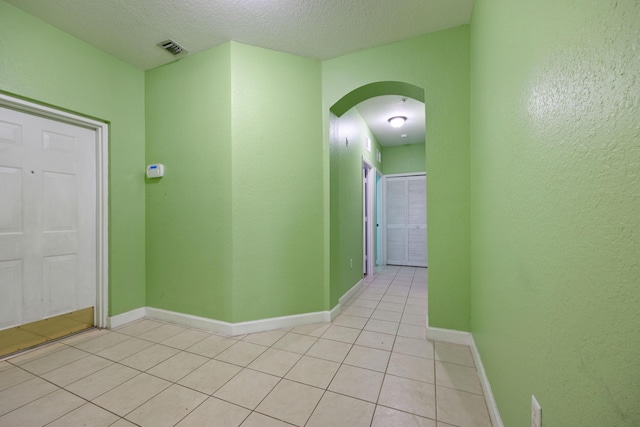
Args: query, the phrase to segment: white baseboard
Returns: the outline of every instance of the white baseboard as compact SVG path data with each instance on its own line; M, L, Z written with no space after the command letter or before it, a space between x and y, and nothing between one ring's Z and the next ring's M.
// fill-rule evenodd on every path
M472 334L468 332L430 327L428 325L426 334L428 339L433 340L457 344L466 345L470 347L474 361L479 377L493 427L504 427L495 399L478 350L474 340Z
M315 323L325 323L330 322L339 315L345 302L349 300L363 285L362 279L339 299L339 303L330 311L323 311L286 316L236 323L231 323L203 317L150 307L143 307L118 315L108 318L108 327L112 329L145 317L158 320L169 322L188 327L205 330L224 335L233 336L284 328L290 328Z
M478 350L472 335L471 336L471 342L470 346L481 384L491 419L493 427L504 427L500 414L487 376Z
M230 323L213 319L176 312L151 307L147 307L147 318L169 322L183 326L205 330L219 334L231 336L232 334L232 324Z
M125 324L144 318L146 315L146 307L142 307L117 315L108 317L107 322L107 327L110 329L116 328Z
M364 283L362 279L361 279L353 286L342 296L339 299L339 304L342 306L362 287Z

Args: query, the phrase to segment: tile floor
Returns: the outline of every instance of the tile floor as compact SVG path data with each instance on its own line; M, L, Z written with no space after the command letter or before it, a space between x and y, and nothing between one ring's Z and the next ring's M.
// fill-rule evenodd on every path
M227 337L154 320L143 319L112 331L95 330L74 336L0 362L0 426L85 426L100 427L151 426L155 427L172 426L276 427L281 426L334 427L393 427L406 426L451 427L492 426L469 347L425 340L425 321L427 309L427 270L418 268L389 267L366 279L364 287L343 307L342 313L330 324L317 324L234 337Z

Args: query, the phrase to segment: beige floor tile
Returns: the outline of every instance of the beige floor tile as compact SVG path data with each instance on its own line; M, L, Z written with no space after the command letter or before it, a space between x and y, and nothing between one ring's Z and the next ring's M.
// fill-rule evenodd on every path
M380 372L385 372L386 370L389 359L391 353L387 351L362 346L354 345L345 359L343 363L349 365L355 366Z
M289 427L292 425L255 412L253 412L241 425L241 427Z
M432 359L434 358L433 342L425 339L419 339L403 337L397 337L394 346L393 351L399 353L420 357Z
M336 341L321 338L307 351L306 355L340 363L344 360L352 346L352 344Z
M176 382L190 373L208 361L208 358L195 354L183 351L160 363L147 371L150 374L154 375L172 382Z
M404 313L407 314L414 314L419 315L426 316L427 312L427 307L418 305L408 304L405 307Z
M180 326L172 324L167 323L155 328L150 330L139 335L138 334L138 338L157 343L161 342L187 330L187 328Z
M298 426L303 426L309 418L312 412L323 395L323 391L317 388L284 379L280 382L259 405L256 409L256 411Z
M237 340L217 335L209 335L209 336L186 349L187 351L207 357L212 358L223 352L225 350L238 342ZM162 342L166 344L166 341Z
M390 311L382 310L376 310L371 314L371 319L381 320L393 322L399 323L402 317L402 313Z
M39 398L57 390L58 388L52 384L36 377L20 383L4 390L0 394L0 415L3 415Z
M171 385L168 381L143 373L103 394L93 401L93 403L118 415L124 416Z
M369 427L374 413L375 405L371 403L334 393L330 392L326 392L319 403L305 427Z
M119 419L119 417L97 406L90 403L87 403L59 418L46 427L80 427L84 426L89 427L105 427L110 426Z
M59 389L55 391L29 403L1 417L0 418L0 425L5 426L36 427L43 426L70 412L84 404L84 400L62 389Z
M143 371L145 371L173 356L180 352L180 350L160 344L155 344L139 352L121 360L119 363Z
M475 367L472 355L469 347L464 345L459 345L436 341L434 351L435 359L444 362L453 363L471 367Z
M61 387L63 387L105 368L113 363L112 361L93 355L88 355L88 356L66 365L48 372L41 377Z
M402 296L397 296L387 295L382 298L381 302L386 303L400 304L404 305L407 301L407 298Z
M66 338L61 339L59 342L70 346L74 346L80 343L97 337L110 332L109 330L105 329L92 328L74 334Z
M274 344L273 347L279 349L301 354L304 354L315 342L317 338L305 335L297 334L289 332Z
M396 322L383 321L385 320L370 319L365 326L364 330L368 331L377 332L395 335L400 324Z
M421 326L426 326L426 315L420 314L416 314L408 313L405 311L402 317L401 322L401 323L406 324Z
M435 390L435 386L432 384L389 375L385 375L385 377L379 399L378 404L425 417L435 419L436 413Z
M340 366L339 363L307 356L303 356L287 374L285 378L324 389L328 386Z
M369 308L354 306L353 305L344 310L343 309L343 314L346 315L358 317L369 318L373 312L374 310L373 308Z
M21 367L14 366L6 362L0 362L0 391L7 389L30 379L35 378L35 375L32 374L20 368Z
M312 324L299 326L292 329L291 332L315 337L319 337L332 325L329 323L314 323Z
M153 345L153 343L148 341L133 337L121 342L96 353L99 356L114 361L118 361L135 354Z
M206 395L184 387L179 385L173 384L134 410L126 416L127 419L143 427L172 427L199 405L207 399Z
M61 350L43 357L36 359L21 365L22 368L36 375L40 375L88 356L90 354L72 347L68 347Z
M413 296L408 299L408 303L410 303L412 305L416 305L424 307L428 307L428 300L425 296L425 298L415 297Z
M179 381L179 384L207 394L211 395L243 369L239 367L225 362L215 360L210 360L193 371Z
M251 412L246 409L218 399L210 397L193 411L179 423L175 427L238 427L247 417Z
M473 393L478 394L483 394L482 386L481 385L478 374L475 368L454 364L435 361L436 383L437 385Z
M352 306L357 307L361 307L365 308L374 309L378 306L378 302L364 299L356 298L357 299L353 300Z
M377 309L381 310L397 312L402 313L404 310L404 304L393 303L387 302L382 302L378 305Z
M379 302L382 298L385 292L385 290L381 289L370 288L358 295L358 298L362 299L366 299Z
M188 348L212 335L202 331L192 329L188 329L175 335L160 342L162 344L171 347L183 350Z
M367 318L359 317L345 314L341 314L335 318L331 323L331 325L339 326L357 329L361 329L365 326L367 322Z
M69 348L69 347L61 343L50 343L18 354L8 359L7 358L8 363L19 366L42 357L49 355L61 350Z
M270 375L248 369L244 369L215 393L213 396L249 409L254 409L275 386L280 380L280 378Z
M398 336L411 338L425 340L426 338L426 327L414 325L410 325L401 323L397 332Z
M391 356L387 370L388 375L389 374L420 381L427 382L433 384L435 383L435 375L434 360L393 352Z
M434 420L426 418L378 405L376 408L373 420L371 427L436 427L436 423Z
M248 367L252 369L273 375L283 377L295 364L301 357L300 354L272 348L269 348L251 363Z
M215 359L245 367L258 357L261 354L269 348L267 347L248 342L238 341L235 344L216 356Z
M483 396L475 394L443 387L437 387L437 404L438 420L458 426L469 427L491 427L491 422L487 407Z
M108 427L136 427L136 425L122 418L110 426Z
M243 338L243 341L268 347L272 345L286 334L286 332L281 330L271 330L273 331L268 331L250 334Z
M114 331L131 336L137 336L147 332L163 325L163 323L147 319L140 319L142 320L135 321L118 328L114 329Z
M386 334L377 332L367 331L362 331L355 343L357 345L375 348L389 351L393 348L395 337L394 335Z
M76 348L92 353L97 353L109 347L117 344L130 338L130 336L122 334L115 332L107 332L109 333L102 334L95 338L85 341L83 341L75 345Z
M377 400L384 377L383 373L357 367L346 365L342 365L336 374L328 388L328 390L375 403Z
M64 388L88 400L92 400L101 395L122 384L141 373L128 367L117 364L112 364L102 370L81 379Z
M322 338L337 341L353 344L356 340L361 332L359 329L355 329L347 327L333 325L327 329L327 330L322 336Z

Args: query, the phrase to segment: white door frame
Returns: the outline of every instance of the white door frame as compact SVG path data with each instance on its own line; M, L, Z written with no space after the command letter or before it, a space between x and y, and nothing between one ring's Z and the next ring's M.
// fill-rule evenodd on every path
M95 325L101 328L107 327L108 305L108 125L102 122L21 99L0 93L0 106L26 113L69 124L94 130L96 134L96 198L97 204L96 209L97 215L96 224L96 297L94 317Z
M367 190L366 198L364 193L363 196L363 221L365 216L369 217L366 223L366 227L363 227L363 241L363 255L368 254L365 267L368 275L371 275L375 273L375 261L374 242L375 236L374 232L375 216L375 202L375 184L376 170L372 163L363 156L362 159L362 167L367 169L368 184L363 187ZM366 251L364 247L365 243L367 246Z

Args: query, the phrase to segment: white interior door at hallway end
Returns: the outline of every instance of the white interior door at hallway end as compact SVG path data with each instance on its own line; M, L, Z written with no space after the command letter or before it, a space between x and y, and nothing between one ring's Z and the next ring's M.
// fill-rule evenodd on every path
M387 264L427 267L427 239L426 216L426 176L420 176L395 176L386 178L386 228Z
M96 241L97 237L96 162L96 131L0 107L0 295L0 330L93 306L96 301Z

